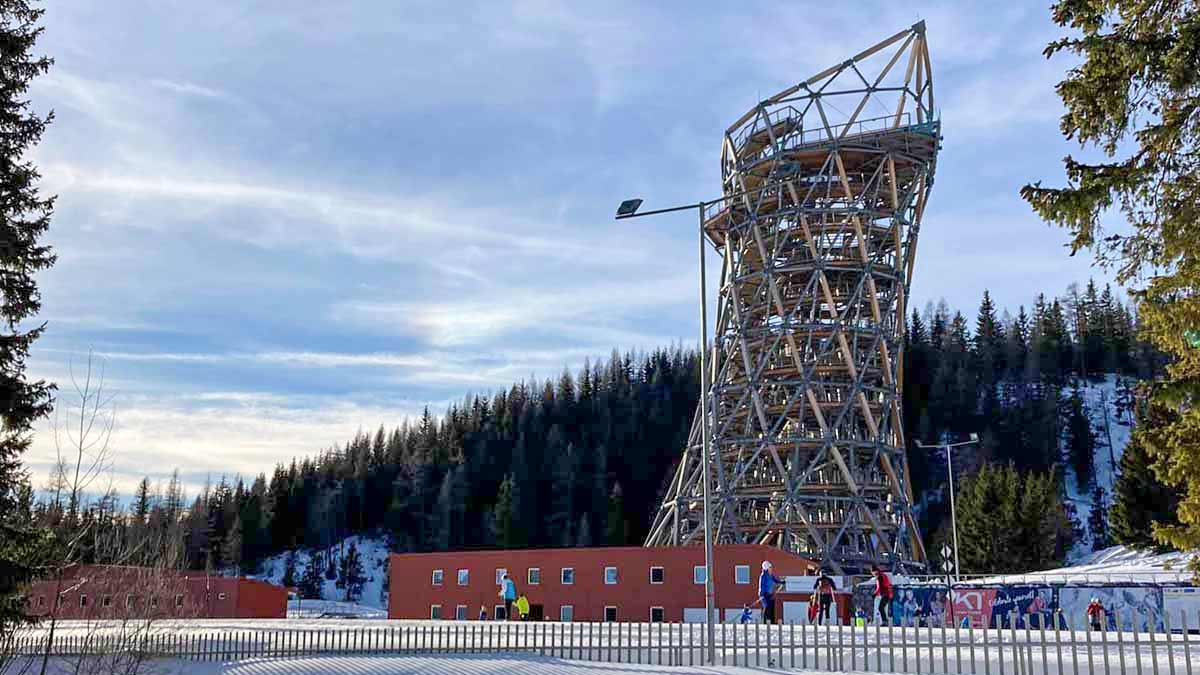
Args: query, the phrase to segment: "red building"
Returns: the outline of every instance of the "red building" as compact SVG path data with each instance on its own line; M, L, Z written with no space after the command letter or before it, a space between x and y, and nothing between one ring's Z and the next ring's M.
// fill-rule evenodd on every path
M600 621L704 621L704 550L700 546L679 547L619 547L449 552L392 555L390 561L389 619L478 619L481 605L486 608L490 619L503 615L503 601L498 598L500 575L507 572L531 604L531 620ZM722 617L739 614L743 605L756 603L762 561L769 560L777 577L810 576L818 572L816 563L771 547L755 545L722 545L714 548L714 594ZM794 593L782 588L776 597L776 617L786 620L807 609L808 593ZM843 618L849 607L848 596L839 595L838 602Z
M33 616L49 616L53 610L55 596L58 600L57 617L65 619L221 618L286 618L288 592L283 587L245 578L207 576L202 572L173 571L129 566L73 565L60 578L34 582L26 595L26 613Z

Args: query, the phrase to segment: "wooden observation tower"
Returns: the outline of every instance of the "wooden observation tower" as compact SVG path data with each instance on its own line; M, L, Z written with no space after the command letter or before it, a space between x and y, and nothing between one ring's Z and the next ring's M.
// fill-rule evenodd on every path
M921 221L931 187L940 137L923 21L758 104L725 132L721 155L724 198L704 213L706 237L723 259L714 341L709 356L710 492L714 542L767 544L819 561L837 573L860 573L874 562L905 571L925 566L925 555L913 514L901 411L906 303ZM646 546L696 545L703 541L702 400L693 423L689 443L647 537Z

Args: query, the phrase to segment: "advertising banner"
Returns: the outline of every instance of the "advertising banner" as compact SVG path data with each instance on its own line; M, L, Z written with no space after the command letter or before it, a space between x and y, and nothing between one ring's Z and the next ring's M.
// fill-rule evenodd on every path
M1095 597L1103 607L1109 629L1134 630L1161 630L1165 627L1162 620L1163 594L1161 589L1153 587L1127 587L1097 586L1093 587L1065 587L1058 590L1058 604L1061 609L1065 625L1081 629L1087 627L1086 610L1091 598Z
M1029 627L1035 628L1043 626L1050 627L1054 625L1053 615L1057 605L1052 587L1007 586L996 589L990 616L990 627L1020 628Z
M1185 625L1194 632L1200 625L1200 588L1194 587L1164 587L1162 591L1163 595L1163 608L1172 630L1177 632L1182 630Z
M893 624L901 626L929 626L933 627L950 626L947 622L949 590L945 587L933 586L918 586L914 587L896 587L892 605Z
M952 612L955 621L961 623L964 618L968 620L971 627L982 628L991 620L993 604L998 590L994 588L970 588L956 588L952 590L953 605Z

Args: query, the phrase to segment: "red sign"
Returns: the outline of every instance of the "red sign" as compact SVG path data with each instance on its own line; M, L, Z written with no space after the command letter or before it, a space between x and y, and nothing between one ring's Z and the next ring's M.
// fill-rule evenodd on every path
M977 589L951 589L954 621L960 625L964 617L969 619L971 627L983 628L990 619L997 589L987 588Z

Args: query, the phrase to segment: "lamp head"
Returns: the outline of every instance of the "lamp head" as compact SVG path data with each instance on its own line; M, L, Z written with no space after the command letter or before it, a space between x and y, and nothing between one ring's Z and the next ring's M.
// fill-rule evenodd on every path
M618 218L631 216L635 214L644 200L635 198L623 201L618 207L616 215Z

